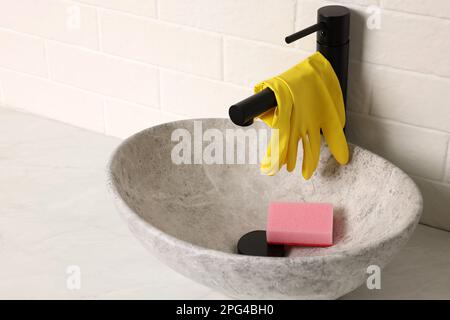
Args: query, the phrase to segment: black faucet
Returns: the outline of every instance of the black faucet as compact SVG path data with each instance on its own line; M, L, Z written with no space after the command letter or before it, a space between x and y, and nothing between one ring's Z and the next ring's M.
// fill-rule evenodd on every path
M345 104L346 100L349 54L350 11L347 7L334 5L322 7L318 10L317 17L317 24L295 33L285 38L286 43L290 43L316 32L317 34L317 49L331 64L339 80ZM260 92L233 105L229 109L229 116L233 123L240 126L247 126L252 124L254 117L258 116L268 110L277 106L277 101L274 93L271 89L267 88Z

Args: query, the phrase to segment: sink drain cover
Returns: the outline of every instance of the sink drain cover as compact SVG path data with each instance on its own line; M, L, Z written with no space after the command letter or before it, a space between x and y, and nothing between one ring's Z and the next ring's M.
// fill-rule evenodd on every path
M262 230L255 230L257 231L252 231L242 236L239 240L237 246L237 250L239 254L255 256L280 257L285 257L285 252L284 245L272 245L267 243L266 236L266 231Z

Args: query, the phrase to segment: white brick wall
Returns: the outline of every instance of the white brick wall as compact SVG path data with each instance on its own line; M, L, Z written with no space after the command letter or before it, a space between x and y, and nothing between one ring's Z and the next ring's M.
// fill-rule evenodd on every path
M102 37L102 47L105 52L157 65L217 79L221 78L221 68L222 46L221 36L213 33L148 19L108 12L100 12L100 25Z
M285 35L315 22L317 8L329 4L345 4L353 10L351 33L351 54L348 95L348 135L351 140L387 158L413 176L424 194L425 206L424 223L450 230L450 36L450 1L445 0L130 0L0 0L0 96L2 105L21 109L110 135L124 137L149 126L182 118L226 116L229 104L250 94L255 83L283 71L315 50L315 38L310 37L288 46L283 43ZM366 26L370 5L381 9L381 28L371 30Z
M154 18L157 16L157 5L156 0L78 0L77 2L86 4L90 4L95 6L99 8L106 8L131 13L138 15L146 16Z
M92 130L101 132L104 131L102 97L98 95L66 85L57 83L49 80L12 71L0 69L0 81L2 86L3 98L3 106L9 107L18 108L54 119L66 122Z
M280 45L283 43L285 34L294 32L295 10L296 0L221 0L161 0L159 3L159 17L161 20L168 21L179 24L187 25L224 34L239 36L248 39L252 39L275 43Z
M43 40L35 37L13 32L8 30L0 30L0 42L1 46L0 55L0 66L7 67L16 70L25 72L43 77L47 77L47 70L45 54L45 48Z
M5 28L46 38L74 44L94 49L98 49L98 43L97 14L95 8L77 4L71 1L53 0L0 0L0 26Z
M229 106L235 102L243 99L252 94L250 89L237 86L231 84L184 74L177 72L165 70L161 70L161 93L162 109L165 111L180 114L190 118L197 117L228 117L228 108L223 106Z
M158 70L154 67L137 62L125 60L100 53L52 42L47 43L47 52L48 56L50 77L56 81L109 96L116 97L143 104L153 106L157 106L159 102L158 97L159 91Z
M231 82L239 85L252 86L264 79L270 78L274 75L278 74L310 55L309 53L294 49L267 44L230 37L224 38L224 81Z
M159 109L152 108L134 104L114 99L107 98L105 101L105 130L106 134L119 137L125 138L136 132L163 122L163 116Z

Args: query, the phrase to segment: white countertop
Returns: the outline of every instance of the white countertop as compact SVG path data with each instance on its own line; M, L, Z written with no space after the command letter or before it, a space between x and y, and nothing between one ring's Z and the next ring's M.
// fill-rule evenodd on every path
M115 209L105 185L107 159L119 140L35 116L0 108L0 299L20 298L27 299L83 299L87 298L116 299L227 299L223 295L194 282L169 269L146 251L128 230ZM408 244L390 265L382 271L382 290L368 290L364 286L349 294L344 298L363 299L396 299L411 298L450 299L450 233L420 225ZM79 290L68 290L67 285L67 267L72 265L79 266L81 273L81 286Z

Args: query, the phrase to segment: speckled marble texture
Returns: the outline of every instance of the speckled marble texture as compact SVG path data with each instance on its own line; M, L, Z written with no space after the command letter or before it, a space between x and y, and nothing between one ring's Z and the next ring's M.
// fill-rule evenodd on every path
M149 250L170 267L188 277L232 297L248 298L331 299L340 297L361 285L367 279L366 268L373 263L383 268L408 240L419 220L422 208L422 197L413 181L403 172L384 159L356 146L351 146L352 160L348 166L338 166L324 146L318 170L310 181L304 181L298 167L292 175L283 170L273 177L260 175L257 165L174 165L171 160L171 149L177 143L170 141L173 129L184 128L192 132L193 120L186 120L166 124L147 129L125 140L114 153L109 165L110 183L117 205L133 233ZM334 246L327 248L291 248L285 258L252 257L235 254L235 245L240 236L249 231L265 228L267 207L270 200L330 202L335 206ZM226 119L203 119L203 129L216 128L223 131L227 128L236 128Z

